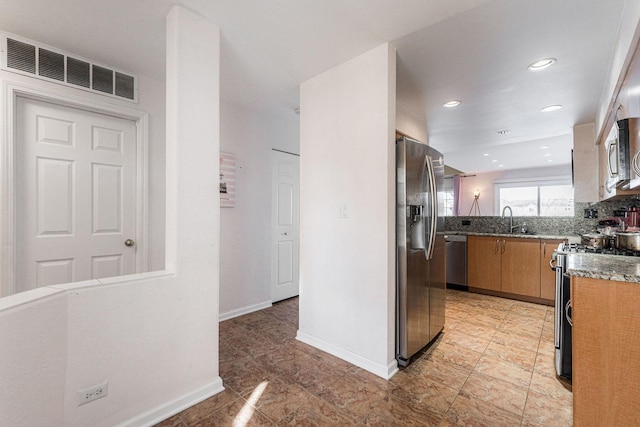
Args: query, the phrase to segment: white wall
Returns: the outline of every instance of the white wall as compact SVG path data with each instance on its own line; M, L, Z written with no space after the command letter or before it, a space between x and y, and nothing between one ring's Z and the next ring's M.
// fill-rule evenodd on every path
M460 203L459 213L463 216L467 216L472 206L474 198L473 194L476 189L480 189L479 208L482 216L498 216L502 213L494 211L494 185L495 181L504 180L542 179L547 178L570 177L571 173L571 165L558 165L560 166L532 169L507 170L502 171L474 174L476 175L461 176L460 183Z
M223 389L218 374L218 277L219 201L215 189L218 183L219 119L219 31L214 25L184 9L175 6L169 14L167 37L167 154L166 189L167 271L43 288L0 299L0 426L75 426L150 425ZM109 381L109 395L79 408L76 403L77 391L104 381ZM207 40L205 50L200 44Z
M272 115L259 111L250 110L223 103L221 114L221 150L236 154L236 207L220 209L221 223L220 318L224 319L233 317L271 305L271 163L270 156L273 148L299 155L299 116L292 110L281 115Z
M351 362L386 379L395 373L395 249L395 50L387 43L301 84L301 157L300 320L298 339ZM336 218L337 205L347 206L348 218Z
M426 115L425 113L418 113L412 110L400 103L396 103L396 129L406 135L421 142L428 144L428 139Z

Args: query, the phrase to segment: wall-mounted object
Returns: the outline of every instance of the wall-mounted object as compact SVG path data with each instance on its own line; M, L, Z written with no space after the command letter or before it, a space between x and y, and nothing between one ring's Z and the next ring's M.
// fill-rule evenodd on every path
M224 152L220 152L219 160L220 164L220 182L219 186L220 200L220 207L235 207L236 179L236 158L235 154Z

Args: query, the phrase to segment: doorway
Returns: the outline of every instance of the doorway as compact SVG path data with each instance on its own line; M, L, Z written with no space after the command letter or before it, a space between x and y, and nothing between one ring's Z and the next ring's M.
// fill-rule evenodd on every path
M272 303L299 295L299 156L297 155L276 150L272 150L271 159L272 189L272 246L271 287Z

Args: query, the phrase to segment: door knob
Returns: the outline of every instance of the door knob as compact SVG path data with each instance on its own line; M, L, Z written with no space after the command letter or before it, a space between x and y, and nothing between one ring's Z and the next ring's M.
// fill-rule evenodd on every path
M126 246L130 247L134 245L135 244L134 240L130 239L128 239L124 241L125 246Z
M283 235L287 236L288 234L288 232L284 232Z

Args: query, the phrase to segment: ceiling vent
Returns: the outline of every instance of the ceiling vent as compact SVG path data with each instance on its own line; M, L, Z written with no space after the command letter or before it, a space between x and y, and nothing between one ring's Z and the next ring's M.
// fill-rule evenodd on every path
M99 64L65 52L55 49L6 33L0 33L2 55L0 59L0 68L9 71L27 75L77 88L132 101L137 103L137 77L129 73Z

